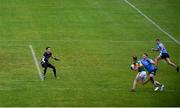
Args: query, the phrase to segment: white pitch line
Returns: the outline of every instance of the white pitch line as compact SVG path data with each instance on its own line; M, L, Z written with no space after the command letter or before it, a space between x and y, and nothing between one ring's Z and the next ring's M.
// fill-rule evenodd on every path
M144 17L150 22L158 29L170 38L179 45L180 45L180 41L179 41L176 39L170 34L164 30L157 24L155 22L142 12L136 7L127 0L123 0L134 9L140 14Z
M31 50L34 61L38 71L39 76L41 79L42 81L43 79L41 72L40 67L37 60L34 49L33 49L32 45L29 45L30 50Z

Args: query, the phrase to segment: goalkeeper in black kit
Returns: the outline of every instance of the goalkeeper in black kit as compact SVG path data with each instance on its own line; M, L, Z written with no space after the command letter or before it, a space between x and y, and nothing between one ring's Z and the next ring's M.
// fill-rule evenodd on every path
M58 59L52 55L52 52L50 47L46 47L46 50L44 54L43 55L42 59L41 60L41 64L44 69L44 73L43 78L45 79L46 78L46 74L47 68L52 68L54 73L54 77L57 78L56 71L55 65L54 67L50 62L49 64L49 60L48 62L49 58L53 58L54 60L59 61L59 59Z

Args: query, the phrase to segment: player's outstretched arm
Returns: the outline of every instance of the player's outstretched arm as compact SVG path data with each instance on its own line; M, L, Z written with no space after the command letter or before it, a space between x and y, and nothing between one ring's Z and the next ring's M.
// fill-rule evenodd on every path
M53 58L55 59L54 60L59 61L61 60L57 58Z
M150 60L150 63L154 64L155 66L156 64L156 62L152 60Z
M59 61L61 60L52 55L52 58L57 61Z
M151 48L151 51L159 51L159 49L157 48Z

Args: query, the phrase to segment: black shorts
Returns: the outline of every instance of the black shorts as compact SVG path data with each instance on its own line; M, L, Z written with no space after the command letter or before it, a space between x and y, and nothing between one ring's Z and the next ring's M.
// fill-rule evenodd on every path
M41 63L42 67L45 68L50 67L51 68L55 68L53 65L48 62L44 62L46 63Z
M169 54L167 53L162 53L161 56L162 59L170 58Z

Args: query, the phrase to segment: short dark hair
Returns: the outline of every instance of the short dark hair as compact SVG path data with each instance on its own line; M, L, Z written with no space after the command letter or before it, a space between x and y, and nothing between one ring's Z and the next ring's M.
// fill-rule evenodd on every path
M135 54L133 57L134 62L135 61L137 61L137 56Z
M158 39L157 37L156 41L160 41L159 37Z
M146 53L143 54L146 55L148 58L148 54Z
M46 47L46 50L50 48L52 47Z

